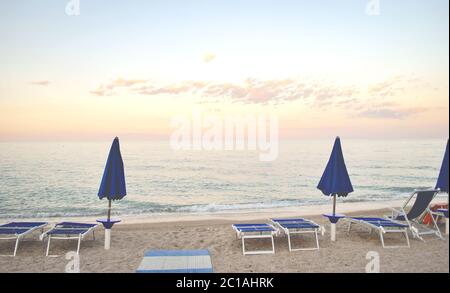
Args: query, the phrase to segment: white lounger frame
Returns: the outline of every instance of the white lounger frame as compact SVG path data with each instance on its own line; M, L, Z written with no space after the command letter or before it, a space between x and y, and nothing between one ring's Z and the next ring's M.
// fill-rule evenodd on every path
M441 239L441 240L445 240L442 234L435 218L433 217L434 213L430 208L430 204L418 219L409 219L407 215L406 207L416 194L422 190L415 190L410 196L407 200L403 206L398 209L390 207L392 213L389 217L388 215L387 218L393 219L400 215L404 216L404 218L414 238L418 238L422 241L425 241L421 235L434 235ZM431 228L423 224L419 223L419 220L422 220L428 213L431 217L434 229ZM438 193L438 190L435 190L436 194Z
M287 235L288 241L289 252L296 251L303 251L320 250L319 239L319 231L322 229L321 226L314 222L310 220L306 220L310 223L319 227L315 228L297 228L291 229L284 227L279 223L270 219L272 223L273 223L284 232L285 235ZM298 234L313 234L315 238L315 240L316 246L307 248L293 248L293 246L291 242L291 235L295 235Z
M14 253L11 255L0 255L1 256L14 257L16 256L20 240L24 238L25 236L30 234L39 229L43 232L44 228L47 224L48 223L46 223L39 226L33 227L23 233L19 234L13 234L12 236L2 237L1 236L0 240L16 240L15 243ZM2 227L2 229L26 229L26 227Z
M232 228L236 231L237 239L241 239L242 245L242 252L244 256L246 255L269 254L275 254L274 236L280 233L279 232L279 231L276 227L272 226L274 225L266 224L275 230L271 231L251 232L243 232L233 225L232 224ZM247 239L270 239L271 241L272 249L270 250L246 250L245 245L245 240Z
M360 224L369 227L370 231L369 232L371 236L374 230L378 232L382 245L383 248L410 248L410 242L408 232L408 227L400 228L402 227L381 227L374 225L369 222L361 220L359 220L351 218L346 218L349 220L348 233L350 233L353 224ZM389 245L389 246L385 244L384 235L384 234L388 234L386 233L399 233L404 235L406 239L407 245ZM396 222L389 219L389 221L396 223ZM401 223L397 223L402 225L404 225Z
M434 219L436 223L436 225L441 217L447 221L448 221L448 218L446 217L444 212L440 211L432 211L432 218L437 217ZM446 228L445 226L447 236L448 234L448 225L446 222ZM440 232L443 240L443 237L442 232ZM447 212L448 214L448 211Z
M80 248L81 244L81 242L85 237L85 236L91 232L93 236L93 240L95 240L95 233L94 229L99 225L95 225L95 226L88 228L88 230L84 232L77 235L78 236L74 235L58 236L59 235L63 235L65 234L60 234L50 235L46 233L50 232L55 229L62 230L73 230L78 228L62 228L54 227L41 235L41 239L44 241L47 236L48 238L46 253L46 256L52 257L56 257L60 255L49 255L50 247L51 240L78 240L77 249L77 255L79 255Z

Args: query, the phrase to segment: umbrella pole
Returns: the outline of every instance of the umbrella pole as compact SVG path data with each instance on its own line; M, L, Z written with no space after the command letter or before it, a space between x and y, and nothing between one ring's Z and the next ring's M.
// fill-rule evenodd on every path
M108 208L107 219L109 223L111 216L111 200L109 200L108 203Z
M111 229L109 228L105 228L105 250L109 250L110 249L111 233ZM111 214L111 201L109 198L108 207L107 221L110 222Z
M331 241L335 242L336 240L336 223L332 222L331 225ZM336 194L334 194L333 197L333 216L337 215L336 214Z
M336 194L334 194L333 197L333 216L337 215L336 214Z

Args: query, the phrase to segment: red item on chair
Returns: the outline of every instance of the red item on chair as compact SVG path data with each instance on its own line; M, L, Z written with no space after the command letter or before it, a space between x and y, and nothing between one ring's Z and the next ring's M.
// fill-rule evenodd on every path
M448 204L446 203L441 203L437 204L433 204L431 207L431 210L434 211L438 210L436 209L441 209L443 208L448 209ZM432 224L432 215L428 214L426 214L423 220L423 224L429 225Z

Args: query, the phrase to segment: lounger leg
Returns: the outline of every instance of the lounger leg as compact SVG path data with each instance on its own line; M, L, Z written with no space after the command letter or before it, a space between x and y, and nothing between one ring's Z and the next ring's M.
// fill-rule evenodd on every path
M46 256L49 256L49 252L51 239L51 235L48 235L48 241L46 253Z
M77 254L78 256L79 254L79 253L81 242L81 234L80 234L78 239Z
M17 237L15 245L14 253L13 256L15 257L17 252L20 239L20 237Z
M417 233L412 230L412 228L410 229L413 236L413 237L418 239L423 242L425 242L424 238L421 236L420 235L418 231Z
M292 252L291 237L289 232L287 232L288 239L288 243L289 251Z
M381 230L379 233L382 244L382 247L385 248L386 248L385 245L383 233Z
M444 238L441 233L439 226L437 224L436 220L431 212L432 211L429 211L433 222L434 227L436 232L435 232L438 237L442 240L444 240Z
M409 249L410 247L410 242L408 232L407 228L406 230L405 228L404 233L407 241L407 245Z
M410 241L409 236L408 229L403 229L405 230L387 231L388 232L379 231L382 245L383 248L406 248L404 247L410 248ZM386 234L390 232L397 232L402 234L405 236L407 244L406 246L386 246L384 238L384 234Z
M350 220L348 228L348 235L351 231L352 225L353 224Z
M271 237L272 247L272 252L275 253L275 249L274 240L273 234Z
M446 226L445 230L446 228L446 235L449 235L449 218L446 218L445 220Z
M95 242L95 231L93 229L92 233L93 231L92 235L93 233L93 239Z
M242 242L242 251L243 255L247 255L264 254L271 254L275 253L275 247L273 234L269 235L266 235L242 236L241 240ZM247 251L245 247L245 239L265 239L269 238L271 239L272 249L270 250L266 250L254 251L256 250L251 251Z
M317 249L319 250L320 249L318 235L318 229L315 229L315 234Z

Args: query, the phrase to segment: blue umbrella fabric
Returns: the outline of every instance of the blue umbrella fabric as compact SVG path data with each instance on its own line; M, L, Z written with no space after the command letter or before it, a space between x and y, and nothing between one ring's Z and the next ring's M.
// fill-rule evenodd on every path
M345 197L350 193L354 191L348 174L343 155L341 145L340 139L338 136L335 141L333 149L329 160L317 188L322 191L323 194L327 196L333 195L337 195L340 197Z
M447 140L447 144L445 153L443 161L441 167L438 179L436 186L436 189L440 189L441 192L445 192L448 193L449 191L449 144Z
M324 172L317 187L324 195L329 196L333 196L346 197L350 193L354 191L345 163L341 145L340 139L341 138L337 137L334 144L333 149L326 167ZM334 200L333 209L333 214L335 214L335 202Z
M124 170L124 166L120 150L119 139L116 137L113 142L109 153L105 168L100 186L98 193L98 197L101 199L106 198L109 200L108 221L110 220L111 204L111 200L119 200L126 196L126 187Z

